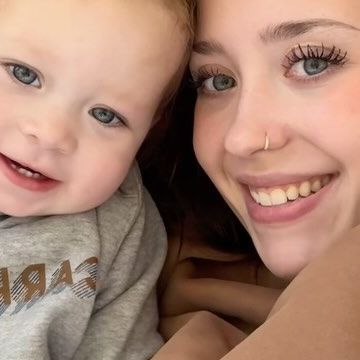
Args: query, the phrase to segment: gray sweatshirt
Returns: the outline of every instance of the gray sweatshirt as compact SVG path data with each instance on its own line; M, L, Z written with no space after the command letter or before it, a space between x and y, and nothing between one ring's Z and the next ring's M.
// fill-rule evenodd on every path
M165 257L166 249L166 237L161 219L150 197L142 186L138 169L134 167L117 193L104 204L91 211L72 215L19 218L0 216L0 359L9 360L81 359L102 360L147 360L160 347L162 340L156 330L158 321L157 307L154 287Z

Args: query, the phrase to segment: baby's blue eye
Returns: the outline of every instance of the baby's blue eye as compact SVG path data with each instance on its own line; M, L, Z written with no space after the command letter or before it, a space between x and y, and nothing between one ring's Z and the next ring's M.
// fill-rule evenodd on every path
M317 58L314 58L305 60L303 65L304 69L305 73L310 76L319 74L320 73L327 69L329 65L328 61L326 61L322 59Z
M41 88L41 84L38 76L37 73L26 66L18 64L7 64L8 70L15 79L21 83L25 85Z
M116 126L119 125L125 125L125 124L124 120L113 111L109 109L102 107L97 107L90 110L89 113L92 116L97 120L102 123L106 125Z

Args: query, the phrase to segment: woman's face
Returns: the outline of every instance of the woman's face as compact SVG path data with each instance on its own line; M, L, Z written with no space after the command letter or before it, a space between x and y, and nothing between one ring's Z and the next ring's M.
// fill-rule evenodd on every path
M199 162L252 236L255 245L265 264L276 274L283 277L292 277L314 258L320 254L346 230L360 223L360 2L356 0L305 0L301 1L275 0L200 0L198 32L191 65L192 74L199 87L195 118L194 145ZM270 141L266 151L266 135Z

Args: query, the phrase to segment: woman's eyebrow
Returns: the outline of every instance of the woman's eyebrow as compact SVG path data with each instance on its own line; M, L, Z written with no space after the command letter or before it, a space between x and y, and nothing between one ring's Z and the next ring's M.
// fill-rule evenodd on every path
M311 31L317 28L322 28L331 27L342 28L347 30L360 31L360 29L352 25L338 21L330 19L312 19L304 21L291 21L269 26L264 29L260 34L260 37L263 42L266 43L288 40Z
M297 21L289 21L274 25L270 25L260 32L260 38L265 44L275 42L287 40L309 32L317 28L322 28L333 27L345 29L345 30L360 31L360 29L350 24L330 19L309 19L311 20ZM194 43L193 48L193 52L203 55L222 55L226 54L226 51L220 43L214 40L202 40Z
M213 54L223 55L225 54L225 50L222 45L218 42L216 41L210 40L208 41L198 41L194 43L193 47L193 51L196 53L203 55L215 55Z

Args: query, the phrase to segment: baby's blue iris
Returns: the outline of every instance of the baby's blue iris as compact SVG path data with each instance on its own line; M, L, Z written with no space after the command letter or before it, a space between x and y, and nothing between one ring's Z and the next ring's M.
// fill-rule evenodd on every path
M100 108L95 108L91 110L91 113L94 118L103 123L108 124L112 122L115 118L116 116L113 111L103 108L98 107Z
M13 74L16 79L22 83L26 85L30 85L36 81L38 77L36 73L32 70L22 65L14 65L13 68Z

